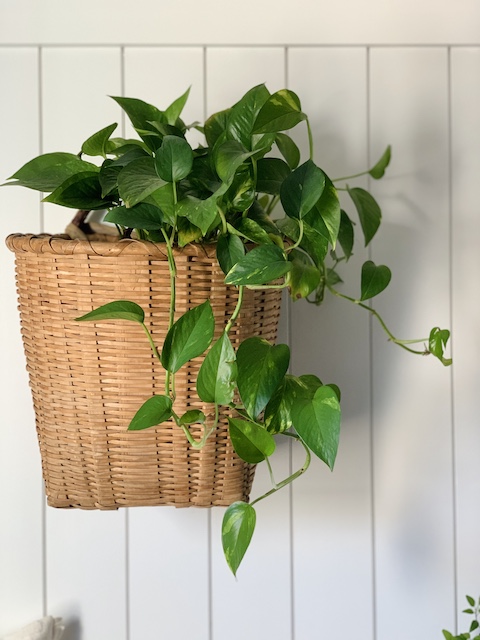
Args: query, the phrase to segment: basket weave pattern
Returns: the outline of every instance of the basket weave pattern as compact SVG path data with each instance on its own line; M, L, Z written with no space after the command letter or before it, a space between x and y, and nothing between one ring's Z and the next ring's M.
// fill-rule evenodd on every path
M78 323L75 318L103 304L118 299L133 300L145 310L147 326L160 349L168 327L170 292L167 256L162 245L133 240L110 241L107 237L88 240L71 240L64 236L36 236L15 234L7 238L7 245L16 255L16 274L23 339L34 404L48 504L57 507L76 507L90 509L114 509L120 506L160 505L191 506L227 505L236 500L248 500L255 468L241 461L232 450L225 415L202 450L195 450L188 443L182 431L171 421L145 431L127 432L128 424L139 406L152 395L164 393L165 372L153 355L142 327L136 323L121 321ZM216 320L216 338L220 335L237 302L237 289L223 285L224 276L216 263L214 247L190 247L175 252L178 276L176 312L178 317L190 308L210 299ZM255 335L275 341L280 310L280 291L263 291L246 291L241 314L230 335L234 348L245 338ZM200 356L186 365L176 374L176 412L180 415L190 408L199 408L212 420L212 406L201 402L195 393L195 379L202 361ZM201 437L201 428L192 427L194 437Z

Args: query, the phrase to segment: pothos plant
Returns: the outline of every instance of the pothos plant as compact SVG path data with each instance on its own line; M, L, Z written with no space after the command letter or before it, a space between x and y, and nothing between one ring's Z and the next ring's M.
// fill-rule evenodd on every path
M112 137L118 124L111 124L87 139L78 154L48 153L28 162L8 182L49 193L43 201L81 210L79 225L88 231L85 215L92 210L107 210L105 221L117 226L119 236L163 243L168 256L171 296L168 331L161 347L155 344L144 319L144 311L133 301L114 301L76 319L83 321L122 319L140 323L159 362L166 370L164 393L148 398L132 419L129 430L147 429L172 418L193 447L201 448L218 424L221 406L230 410L229 431L235 452L248 463L266 462L272 479L272 490L250 502L235 502L226 509L222 529L223 548L229 566L235 575L255 530L255 504L293 481L308 469L312 453L333 469L338 447L340 423L340 391L334 384L323 384L316 375L289 375L289 346L273 345L257 337L246 339L235 352L228 335L239 314L245 288L287 288L293 300L302 299L319 306L327 292L355 304L377 318L391 341L411 353L435 355L445 366L452 362L443 355L450 331L435 327L424 340L413 341L397 339L368 301L386 289L392 276L388 267L367 260L361 268L358 297L354 298L341 293L340 267L353 256L356 221L340 205L338 190L346 191L356 213L365 247L374 238L381 221L381 208L368 191L349 182L363 174L380 180L390 160L390 147L370 170L334 181L315 162L310 122L294 92L284 89L271 94L263 84L252 88L234 105L209 117L204 124L186 125L181 118L188 91L163 111L141 100L122 97L113 98L126 113L139 137L134 139ZM174 249L192 243L215 243L218 262L225 275L225 284L238 288L238 303L220 338L213 342L214 319L209 299L175 320L176 271ZM175 410L175 374L191 359L206 353L196 383L199 399L214 406L213 422L197 409L179 416ZM270 459L275 450L277 437L289 437L305 449L304 466L279 483L274 480ZM308 128L309 158L302 163L299 148L287 131L303 123ZM204 134L204 143L193 148L187 139L192 128ZM203 423L203 437L195 441L189 426ZM96 163L85 160L86 156L100 159Z
M462 633L454 636L451 632L443 629L443 633L445 640L480 640L480 596L477 601L472 597L467 595L466 597L469 607L462 612L473 616L469 628L469 632Z

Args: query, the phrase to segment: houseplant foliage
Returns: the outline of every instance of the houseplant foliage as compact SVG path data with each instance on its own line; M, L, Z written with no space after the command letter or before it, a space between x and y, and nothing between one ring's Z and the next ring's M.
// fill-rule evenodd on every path
M469 607L462 612L473 616L469 627L469 631L456 635L446 630L443 630L443 635L446 640L478 640L480 637L480 596L477 601L471 596L466 596Z
M435 326L423 341L398 340L368 302L388 286L391 276L389 268L369 260L360 268L358 298L341 294L340 268L351 258L358 235L366 247L381 225L381 208L369 192L348 182L364 174L380 180L390 160L390 147L371 169L355 176L333 181L314 161L313 138L308 119L295 92L284 89L271 94L263 84L252 88L233 106L209 117L204 124L186 125L181 118L188 91L163 111L138 99L119 97L113 98L126 113L139 137L133 140L113 137L117 124L111 124L87 139L79 154L49 153L30 161L12 176L8 182L46 192L45 201L86 212L79 225L88 232L85 214L92 210L107 210L105 221L116 225L120 238L132 237L163 244L168 256L171 299L168 331L162 346L156 345L145 322L144 310L131 300L115 300L76 319L82 321L123 320L140 323L165 373L165 393L148 398L132 419L129 430L143 430L173 418L193 447L201 448L216 427L222 406L230 411L230 436L236 453L248 463L266 462L272 479L272 490L250 503L236 502L226 510L221 533L227 562L235 575L252 537L256 520L255 504L293 481L307 470L312 453L333 469L338 446L340 423L340 391L334 384L324 384L314 375L294 376L288 373L290 353L286 345L273 345L257 337L246 339L235 352L228 336L240 312L245 288L287 288L293 300L304 299L319 306L328 292L361 307L376 317L392 342L412 353L436 356L445 366L452 362L443 355L450 332ZM221 336L214 341L214 317L209 299L177 318L175 314L176 274L174 250L190 243L215 244L218 262L225 275L225 283L238 289L238 303ZM197 409L180 416L175 411L175 375L187 361L206 353L196 384L199 399L214 406L212 421ZM306 452L303 466L286 479L276 482L270 462L278 437L292 438ZM302 162L296 142L286 132L300 125L308 128L309 158ZM204 133L205 143L193 149L187 139L192 128ZM354 215L342 210L337 192L341 189L348 193ZM203 437L195 441L189 427L199 423L203 425Z

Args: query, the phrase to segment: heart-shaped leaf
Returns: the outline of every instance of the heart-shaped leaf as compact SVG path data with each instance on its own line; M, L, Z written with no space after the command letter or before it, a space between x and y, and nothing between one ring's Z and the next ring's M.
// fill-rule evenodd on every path
M190 91L190 86L187 91L174 101L165 111L165 116L169 125L175 125L182 112L185 105L188 99Z
M220 405L228 405L233 399L237 369L235 361L235 353L228 336L225 331L220 338L215 342L206 356L200 369L197 379L197 392L201 400L205 402L214 403Z
M269 98L270 93L263 83L250 89L231 109L228 115L226 126L226 132L228 137L241 143L247 150L252 150L252 131L255 120L261 108Z
M112 203L109 199L102 197L102 188L99 181L99 173L96 171L86 171L74 175L68 178L48 196L43 199L44 202L48 202L71 208L85 210L100 210L110 207Z
M240 235L254 243L259 244L272 244L273 241L265 229L263 229L255 220L248 218L242 218L236 222L234 228Z
M391 157L391 146L389 145L384 152L379 160L369 171L369 175L375 179L379 179L383 177L386 169L390 163Z
M167 182L177 182L185 178L190 173L193 163L193 152L187 141L183 138L173 135L165 135L162 144L155 154L155 167L157 172L160 177Z
M289 255L289 260L292 265L292 269L287 275L287 282L292 300L305 298L319 286L321 275L319 270L313 265L311 260L306 254L301 251L294 249Z
M128 428L129 431L136 431L146 429L158 425L167 420L172 416L172 401L168 396L162 395L155 395L147 400L138 410L132 420Z
M245 161L255 153L252 151L247 151L243 145L237 141L233 140L228 140L218 147L215 154L215 168L220 179L226 184L230 184L237 170Z
M391 279L391 271L387 266L383 265L378 266L372 261L367 261L362 265L361 282L361 300L363 301L374 297L383 291L388 285Z
M262 462L267 457L271 456L275 450L275 441L272 434L258 424L246 420L229 418L229 432L233 447L238 456L248 463L255 464Z
M352 222L348 216L345 211L341 210L341 214L340 225L338 235L338 241L347 260L352 256L352 254L354 243L354 230Z
M237 262L227 275L225 279L225 284L242 285L259 285L266 284L284 275L291 269L291 265L286 259L283 250L279 247L275 245L263 245L253 249Z
M303 218L315 205L323 193L325 186L326 177L322 170L317 167L310 159L288 175L281 185L280 194L282 204L286 214L290 217L295 218Z
M133 302L124 300L118 300L101 306L82 316L74 319L78 321L97 321L123 319L124 320L134 321L143 324L144 320L144 311L139 305Z
M292 411L294 403L300 399L305 398L312 398L318 387L322 386L321 382L316 376L308 375L297 377L287 374L282 381L265 408L264 421L267 430L272 433L281 433L292 427L293 423Z
M201 229L203 234L207 234L208 230L215 220L218 214L217 211L217 198L215 194L205 200L201 200L192 196L188 196L178 202L176 210L178 216L183 216L187 218L195 225Z
M126 206L130 208L143 201L158 189L165 185L165 181L160 178L156 172L153 158L149 157L143 157L134 160L124 167L118 176L118 185L119 193Z
M381 220L381 210L378 204L371 194L364 189L356 187L357 188L346 188L356 208L360 221L365 240L365 246L367 246L374 236L380 226Z
M216 255L220 266L223 272L226 274L230 271L245 254L245 246L239 237L232 233L231 233L220 236L217 242Z
M219 112L218 112L209 117L205 122L204 131L207 142L210 148L213 148L220 139L226 140L226 129L228 116L230 112L230 108Z
M341 220L341 209L337 191L330 179L325 175L325 187L321 195L310 214L305 219L313 228L317 227L318 217L321 218L328 233L329 240L333 248L335 248Z
M157 134L154 134L155 128L150 124L151 122L168 123L164 113L154 106L139 99L133 98L111 96L115 100L127 114L132 124L150 149L154 151L160 143L162 137Z
M282 133L277 133L275 140L278 148L282 155L285 159L288 165L291 170L295 169L299 165L300 159L300 152L298 147L289 135Z
M222 525L222 544L225 557L228 565L235 576L239 567L252 538L254 532L256 521L256 513L254 508L250 505L244 502L235 502L228 507L224 515Z
M335 391L326 385L317 389L311 400L300 399L294 403L293 410L294 425L297 432L305 443L311 450L316 455L332 469L334 464L338 448L341 414L340 405Z
M190 410L184 413L179 420L180 424L184 425L188 425L198 423L202 424L205 422L206 418L205 414L200 410L193 409L195 410Z
M290 167L282 160L278 158L261 158L257 164L257 192L273 195L279 195L282 184L291 172Z
M140 203L131 208L121 207L117 207L108 212L104 219L105 221L120 225L127 228L131 228L149 230L156 230L160 229L165 220L161 210L156 206L144 203Z
M162 364L166 370L175 373L188 361L202 354L209 346L213 338L215 326L215 322L210 302L209 299L200 305L186 312L176 321L168 332L164 342L162 353Z
M101 156L106 158L108 147L108 142L110 137L117 127L117 123L114 123L106 127L89 137L82 145L82 153L91 156Z
M450 331L445 329L441 329L438 327L436 327L431 330L429 338L429 349L430 353L436 357L446 366L452 365L452 358L444 358L444 351L450 337Z
M283 89L271 95L262 107L256 118L253 129L253 133L275 133L290 129L306 118L306 114L302 113L300 101L297 95L291 91Z
M82 160L77 155L61 152L56 153L50 153L42 155L28 162L9 178L12 182L7 184L22 186L32 189L47 192L52 192L69 178L79 173L99 171L98 167Z
M289 366L290 352L287 345L281 344L275 346L271 345L265 340L253 336L242 342L237 351L237 365L238 369L237 384L241 399L249 416L255 420L260 413L265 407L283 378Z

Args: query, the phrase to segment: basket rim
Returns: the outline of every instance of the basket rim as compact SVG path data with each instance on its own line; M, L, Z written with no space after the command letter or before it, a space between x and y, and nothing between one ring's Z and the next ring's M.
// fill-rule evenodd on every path
M85 239L73 239L65 234L31 234L15 233L9 235L5 241L7 248L15 253L53 254L60 255L84 255L107 256L111 257L123 255L130 255L149 256L164 261L168 260L165 244L135 239L117 239L107 235L93 234L91 238ZM216 243L206 243L202 244L189 244L182 248L174 247L173 251L175 256L201 256L212 258L216 256Z

